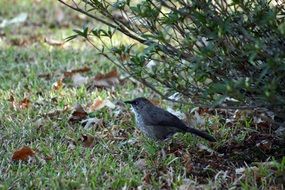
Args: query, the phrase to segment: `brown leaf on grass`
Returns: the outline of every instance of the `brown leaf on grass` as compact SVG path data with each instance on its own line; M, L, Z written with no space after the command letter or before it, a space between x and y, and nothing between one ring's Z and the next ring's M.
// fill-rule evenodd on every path
M62 89L63 85L63 79L61 79L57 80L55 83L54 82L52 86L54 90L58 90Z
M61 47L64 43L64 41L61 41L53 39L46 37L44 38L44 42L52 46L56 46Z
M209 108L203 108L199 107L198 106L197 111L199 115L204 115L208 113L209 113Z
M78 69L74 69L69 71L64 72L64 77L70 77L75 74L78 73L85 73L90 71L91 69L88 67L86 66Z
M113 104L110 100L106 99L107 100L103 100L100 98L96 98L93 103L89 106L88 105L88 110L91 111L96 111L101 109L105 107L107 107L113 109L115 108L115 104Z
M85 135L84 133L79 140L81 141L84 147L94 147L95 143L94 145L95 141L94 142L95 138L92 136L88 134Z
M88 114L87 113L84 109L80 104L77 104L74 108L74 110L69 118L69 122L74 123L82 120L87 118Z
M27 98L25 98L20 102L19 107L22 109L28 108L30 105L30 100Z
M27 146L25 146L17 150L13 153L12 160L16 161L23 160L21 161L26 161L30 158L28 157L33 157L35 156L35 152L29 147Z
M13 95L10 95L9 99L7 100L10 102L11 102L13 108L16 109L21 108L19 109L24 109L29 107L31 102L30 101L26 96L23 100L19 101L21 102L16 102L16 101Z
M9 99L7 100L10 102L11 102L14 109L19 109L17 108L23 109L28 108L30 106L31 102L27 97L20 101L21 102L16 102L16 101L13 95L10 95Z
M88 86L88 89L93 89L97 87L102 88L110 88L118 84L119 84L119 76L117 70L113 69L115 70L113 70L106 74L102 74L100 73L93 78Z
M103 100L102 100L99 98L95 99L94 101L89 108L91 109L89 110L95 111L100 109L104 107Z
M151 176L152 176L150 172L146 172L143 178L144 183L149 184L150 184L151 180Z

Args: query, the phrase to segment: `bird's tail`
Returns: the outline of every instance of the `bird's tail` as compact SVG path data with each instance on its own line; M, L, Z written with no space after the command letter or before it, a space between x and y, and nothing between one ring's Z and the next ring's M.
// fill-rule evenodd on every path
M212 142L216 142L216 139L212 136L208 134L205 132L195 129L196 128L187 127L187 130L186 131L196 135L205 139Z

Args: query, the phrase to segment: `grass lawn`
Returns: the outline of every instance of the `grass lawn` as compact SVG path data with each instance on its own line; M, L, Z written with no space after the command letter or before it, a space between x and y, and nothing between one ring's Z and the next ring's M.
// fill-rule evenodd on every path
M21 13L27 13L27 17L23 22L6 25L0 29L0 158L0 189L183 189L284 189L285 173L284 140L275 137L269 123L255 122L254 117L244 112L239 112L238 119L236 113L229 112L225 114L224 110L212 111L199 109L196 114L188 112L193 108L163 101L147 88L129 79L122 72L115 76L121 79L109 88L88 88L88 84L76 86L74 78L66 76L67 71L83 68L89 68L86 72L77 71L83 79L91 79L99 73L108 73L116 68L83 40L79 39L58 46L53 40L61 41L72 34L72 29L81 28L83 24L90 21L56 2L49 0L1 0L0 5L0 27L4 19L11 20ZM203 130L207 130L218 139L218 143L210 143L189 134L178 134L166 142L156 142L144 137L134 126L133 116L128 106L122 102L140 96L147 97L164 108L172 108L186 113L185 122L203 121L204 125L197 126ZM12 159L16 151L25 146L31 148L34 153L27 159ZM80 119L73 119L81 114L74 113L75 105L80 104L86 111ZM82 123L83 117L89 121L93 118L97 118L95 124ZM118 43L129 40L118 35Z

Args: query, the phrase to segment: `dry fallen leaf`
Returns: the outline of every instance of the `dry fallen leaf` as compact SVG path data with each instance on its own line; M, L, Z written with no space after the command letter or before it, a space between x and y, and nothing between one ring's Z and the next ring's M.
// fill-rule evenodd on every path
M104 107L104 105L103 100L102 100L99 98L98 98L94 100L93 104L89 107L91 111L95 111L100 109Z
M113 70L106 74L102 74L100 73L92 79L89 85L88 89L93 89L97 87L106 88L110 88L118 84L119 84L119 76L117 70Z
M78 69L74 69L69 71L64 72L64 77L70 77L77 73L82 73L89 72L91 69L88 67L86 66Z
M110 100L106 99L107 100L103 100L100 98L96 98L94 101L88 108L89 111L96 111L101 109L105 107L107 107L113 109L115 108L115 104L113 104Z
M74 108L74 110L69 118L69 122L73 122L72 123L80 121L87 118L88 114L87 113L84 109L80 104L77 104Z
M30 147L26 146L25 146L20 149L15 151L12 157L12 160L16 161L23 160L21 161L26 161L30 158L28 157L32 157L36 154L35 153Z
M28 98L24 98L20 103L19 107L22 109L27 108L30 106L30 100Z
M60 41L56 40L46 37L44 38L44 42L52 46L59 46L59 47L63 45L64 43L64 41Z
M16 109L21 108L19 109L24 109L30 107L30 103L31 103L29 99L26 97L22 100L20 102L16 102L15 98L14 98L13 94L9 97L8 101L11 102L13 108Z
M150 172L146 172L144 175L143 180L144 183L149 184L150 184L151 180L151 178L152 174Z
M63 79L60 79L58 80L54 83L53 84L52 86L54 90L58 90L62 89L63 85L63 81L62 83Z
M84 147L94 147L95 144L94 143L95 138L92 136L88 134L85 135L84 133L79 140L82 142Z

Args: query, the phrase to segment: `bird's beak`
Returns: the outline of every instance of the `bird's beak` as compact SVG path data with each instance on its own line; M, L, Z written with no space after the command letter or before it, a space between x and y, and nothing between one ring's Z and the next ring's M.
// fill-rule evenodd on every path
M134 102L132 101L124 101L124 103L128 104L132 104Z

